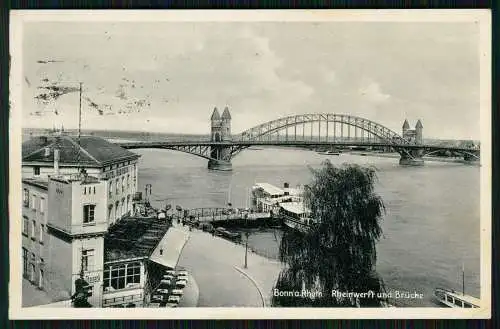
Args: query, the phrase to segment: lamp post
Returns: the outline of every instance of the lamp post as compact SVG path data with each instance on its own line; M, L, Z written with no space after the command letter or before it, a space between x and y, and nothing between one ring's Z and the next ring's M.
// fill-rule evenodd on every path
M248 223L248 214L245 214L245 229L246 227L247 231L245 231L245 238L246 236L245 243L245 260L244 267L245 269L249 267L247 266L248 250L248 240L249 234L247 225Z
M149 196L151 196L152 190L152 184L146 184L145 187L145 197L148 202L149 200Z
M165 214L168 220L168 212L172 207L172 205L170 204L166 204L165 209Z
M176 209L178 212L178 225L180 222L182 210L182 207L178 205L177 204Z

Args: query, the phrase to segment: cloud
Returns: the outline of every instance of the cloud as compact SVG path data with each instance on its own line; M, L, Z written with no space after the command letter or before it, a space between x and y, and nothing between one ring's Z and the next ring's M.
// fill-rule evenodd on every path
M391 96L382 92L381 89L380 85L376 82L371 82L366 85L360 88L359 91L359 95L369 102L375 103L376 104L384 102L388 100Z
M287 115L314 112L350 113L378 121L390 128L399 129L402 119L422 119L430 135L443 134L440 121L433 125L429 122L441 117L450 127L449 134L470 136L477 132L478 112L479 87L476 33L473 27L457 24L419 24L320 23L219 23L215 22L97 23L44 23L28 23L24 31L23 66L25 81L23 85L23 118L25 126L51 126L54 120L67 120L65 127L76 127L75 115L78 109L78 95L66 94L48 105L38 104L34 98L44 81L84 81L83 115L85 127L104 129L112 126L118 129L203 133L209 130L208 119L214 106L229 106L233 115L233 132L239 132L255 125ZM54 59L58 62L36 63Z

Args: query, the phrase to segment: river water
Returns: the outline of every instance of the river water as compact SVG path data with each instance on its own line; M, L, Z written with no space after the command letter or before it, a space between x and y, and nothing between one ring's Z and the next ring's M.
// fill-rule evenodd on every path
M146 184L152 184L152 204L160 207L167 203L185 208L210 207L224 207L229 201L236 207L246 207L250 188L256 182L267 182L280 187L286 181L292 186L308 183L311 179L310 167L317 168L328 157L335 165L345 162L376 166L378 178L376 190L383 198L386 208L386 213L382 223L383 235L377 246L377 270L384 280L388 291L401 291L423 293L424 299L402 299L397 301L397 305L418 306L435 306L432 296L435 287L444 287L462 291L462 265L465 269L465 292L480 298L480 248L480 222L479 206L480 196L479 167L455 163L428 162L422 167L400 167L397 159L342 154L338 156L324 156L311 151L275 148L277 149L245 150L233 159L233 172L216 172L207 170L207 160L180 152L165 150L136 150L141 156L139 171L139 188L143 191ZM253 230L248 242L253 250L267 257L276 259L281 231L277 230Z

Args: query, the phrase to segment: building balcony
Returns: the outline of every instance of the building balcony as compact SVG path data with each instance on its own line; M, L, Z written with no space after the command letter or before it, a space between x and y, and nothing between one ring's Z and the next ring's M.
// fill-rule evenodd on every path
M56 233L61 233L59 234L65 235L71 238L72 237L83 235L97 235L104 234L108 228L108 224L106 220L98 220L100 221L95 221L88 223L84 223L77 225L72 225L64 227L61 227L56 224L52 223L47 223L47 228L51 230Z

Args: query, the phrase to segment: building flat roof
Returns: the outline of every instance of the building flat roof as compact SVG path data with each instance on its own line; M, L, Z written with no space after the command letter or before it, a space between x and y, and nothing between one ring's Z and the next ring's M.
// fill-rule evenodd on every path
M104 260L106 262L130 259L133 258L150 257L154 250L172 225L164 219L150 218L135 218L131 217L122 219L109 228L104 238L104 247L105 251Z
M24 183L30 185L46 190L48 190L48 180L37 179L31 178L24 178L23 180L22 178L22 183Z
M164 236L151 255L150 260L166 267L174 269L178 262L180 255L185 244L189 238L189 233L186 232L173 227L171 227Z
M284 194L284 190L273 185L268 183L257 183L256 182L255 187L263 189L264 191L265 192L271 195L282 195Z

